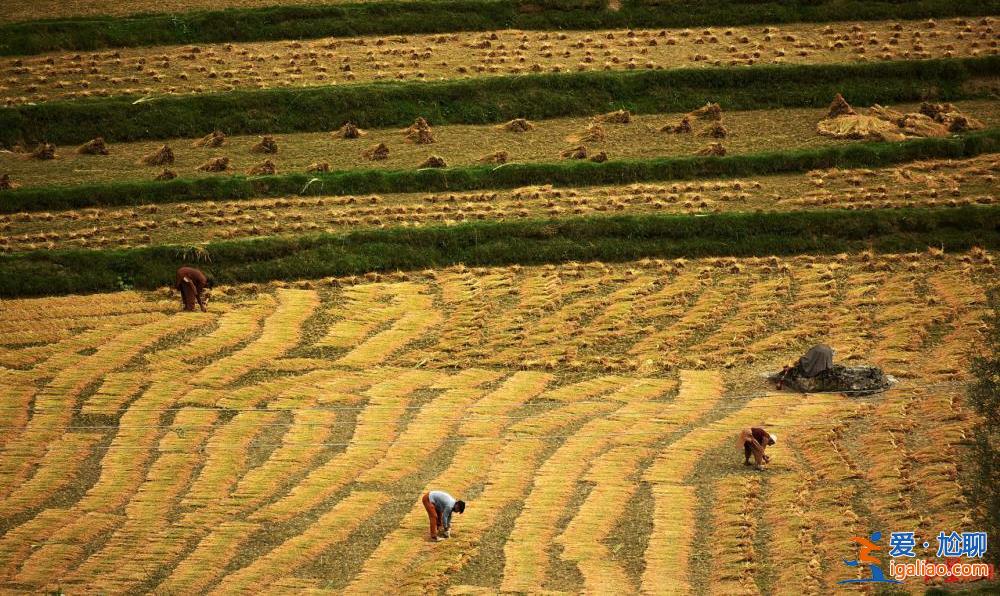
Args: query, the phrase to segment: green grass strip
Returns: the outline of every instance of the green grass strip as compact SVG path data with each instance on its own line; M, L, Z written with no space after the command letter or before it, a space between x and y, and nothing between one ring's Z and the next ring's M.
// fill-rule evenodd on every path
M539 184L566 186L609 185L711 177L743 177L807 171L820 168L878 167L924 159L939 158L958 159L1000 151L1000 127L952 137L916 139L899 143L861 142L810 149L712 157L695 156L613 161L602 163L572 160L548 163L534 163L413 170L386 170L373 168L312 175L299 173L264 177L225 176L165 181L142 181L72 186L25 188L0 193L0 213L60 210L206 200L230 200L293 195L341 195L375 193L463 191L494 188L510 188Z
M199 265L223 283L259 282L360 274L372 271L415 270L463 263L472 266L527 265L572 261L623 261L649 257L761 256L790 254L851 252L869 248L879 251L911 251L939 245L948 250L963 250L975 245L993 249L1000 247L1000 207L963 207L934 209L725 213L704 216L658 215L595 217L538 220L479 222L448 226L375 229L348 233L227 241L204 245L210 261ZM173 245L123 250L87 250L41 251L0 256L0 298L118 290L128 286L149 289L171 284L176 268L188 262L191 249Z
M51 102L0 109L0 145L40 141L62 144L79 144L99 135L113 142L200 136L217 129L230 134L281 133L334 130L348 120L364 128L405 126L421 115L434 124L486 124L521 117L536 119L587 115L624 107L636 113L686 112L712 100L729 110L827 106L837 91L857 105L911 101L932 97L948 101L972 97L963 86L971 78L996 76L1000 71L1000 56L974 58L819 65L770 65L724 68L680 68L658 71L614 71L487 77L431 82L384 82L304 88L287 88L154 97L137 103L135 96Z
M607 10L607 0L435 0L391 1L308 6L279 6L170 14L147 14L128 17L90 17L13 23L0 26L0 55L25 55L57 50L87 51L102 48L173 44L316 38L330 36L389 35L487 30L509 28L529 30L627 28L661 28L855 20L941 18L959 16L983 16L1000 14L1000 4L995 0L923 0L909 1L837 0L731 1L709 0L625 0L618 11Z

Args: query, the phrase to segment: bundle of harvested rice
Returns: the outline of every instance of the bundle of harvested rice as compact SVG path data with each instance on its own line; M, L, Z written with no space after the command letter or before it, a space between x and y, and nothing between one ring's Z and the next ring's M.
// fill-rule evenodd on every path
M445 161L441 156L431 155L423 162L417 167L422 168L443 168L448 166Z
M692 128L689 115L685 115L677 125L669 124L665 125L659 129L662 132L679 134L692 132Z
M171 180L177 177L176 173L168 169L165 169L158 175L155 178L156 181L164 181Z
M108 155L109 151L103 137L96 137L77 148L76 153L83 155Z
M982 122L960 113L956 113L947 115L946 123L950 132L955 133L981 129L985 127Z
M697 155L704 156L726 156L726 151L724 147L721 143L710 143L709 145L697 151Z
M418 117L415 121L413 125L403 130L406 139L417 144L430 144L434 142L434 138L431 128L426 120L422 117Z
M478 159L476 162L488 164L503 164L508 162L509 158L508 152L504 150L502 150L486 155Z
M346 139L356 139L366 135L367 133L355 125L351 122L346 122L335 134L340 137Z
M198 166L197 170L207 172L221 172L227 170L229 165L229 158L224 156L210 159L204 163Z
M589 160L596 163L602 163L608 160L607 152L601 151L591 156L590 156Z
M322 173L330 171L330 165L326 162L314 162L307 167L306 170L307 173Z
M716 121L701 131L699 132L699 136L714 138L719 139L726 138L728 134L728 130L722 125L721 121Z
M168 145L163 145L161 148L141 158L141 163L145 165L154 166L173 164L175 159L172 149Z
M980 129L986 127L983 123L960 112L957 107L949 103L939 104L935 104L924 102L920 108L920 113L947 127L949 132L961 132Z
M389 148L383 143L379 143L378 145L369 149L365 150L362 154L364 158L374 161L384 160L388 158L389 154Z
M9 174L0 174L0 190L12 190L19 187L19 184L18 184L12 180Z
M597 142L603 142L606 138L606 134L602 124L598 121L593 121L588 126L585 132L567 137L567 140L572 143Z
M262 163L254 166L249 169L247 173L251 176L267 176L276 174L276 165L270 160L266 160Z
M942 122L944 114L954 113L958 113L959 111L956 106L950 103L936 104L928 102L923 102L919 108L919 112L937 121Z
M274 154L278 153L278 145L272 136L263 136L261 140L250 148L251 153Z
M950 134L947 126L921 113L910 113L905 115L899 125L899 127L905 135L920 137L945 137Z
M600 115L595 118L596 121L617 124L627 124L631 122L632 118L630 111L626 110L617 110L612 112Z
M194 147L202 147L215 148L220 147L226 143L226 135L222 132L217 130L197 140L193 144Z
M843 115L855 115L856 113L840 93L837 93L830 105L828 111L827 118L834 118Z
M534 124L523 118L516 118L498 126L497 128L508 132L523 133L534 129Z
M882 106L878 104L874 104L869 110L870 115L892 123L897 126L900 126L903 121L905 114L896 110Z
M706 120L721 120L722 114L721 106L717 103L707 103L706 105L689 113L689 115L697 119Z
M55 153L56 149L54 144L41 142L30 154L29 157L38 160L51 160L56 157Z
M561 152L560 155L562 158L573 159L586 159L588 155L588 152L585 146L581 145L579 146L567 149Z

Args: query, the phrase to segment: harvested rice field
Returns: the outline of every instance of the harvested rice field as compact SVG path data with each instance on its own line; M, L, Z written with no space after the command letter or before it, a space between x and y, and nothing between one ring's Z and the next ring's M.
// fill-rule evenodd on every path
M13 2L0 18L0 594L424 594L863 595L978 595L998 593L998 511L996 387L1000 349L1000 109L999 8L960 0L679 3L673 0L612 0L606 3L276 1ZM898 563L951 564L904 577ZM439 528L447 503L442 490L465 503ZM966 536L957 556L941 547L953 536Z
M0 215L0 251L81 248L120 248L166 244L190 245L212 240L325 232L335 233L365 228L386 228L394 226L455 225L464 221L659 213L703 214L716 212L809 210L814 209L894 209L912 207L954 207L996 204L1000 162L995 154L964 160L925 160L890 168L817 170L799 175L766 176L752 179L721 179L633 185L561 188L549 185L474 192L376 194L179 203L123 208L96 208Z
M968 503L955 498L955 446L971 418L961 399L966 347L976 341L995 255L978 251L952 257L936 253L808 258L569 264L542 268L450 269L384 277L216 288L208 315L178 313L169 291L4 301L0 362L7 387L0 467L4 480L1 586L8 591L124 592L241 591L440 592L561 590L649 592L753 590L826 593L840 578L848 539L874 523L904 525L927 537L935 527L969 528ZM836 344L843 360L879 363L901 383L878 398L776 392L759 378L820 337ZM446 486L469 502L449 541L428 544L423 509L415 497L426 486ZM764 475L739 465L733 429L761 422L788 439L773 449L773 463ZM635 502L628 538L606 503ZM854 498L872 490L894 499L860 507ZM940 439L934 450L918 438L929 431ZM707 531L696 526L705 515L714 521ZM774 540L745 540L745 530ZM751 520L749 525L726 523L733 516Z
M182 178L247 175L266 161L275 166L268 174L304 173L322 163L333 171L353 169L417 169L442 165L426 163L432 157L440 157L447 167L493 164L608 159L642 159L692 155L719 142L727 155L817 148L858 142L818 134L817 123L826 116L827 109L801 109L726 111L723 105L720 119L689 117L690 132L673 132L663 129L677 126L686 114L627 115L628 122L619 121L618 112L586 118L569 118L527 122L528 130L514 129L508 125L430 125L426 135L413 134L409 129L381 129L360 131L361 137L346 139L338 123L328 132L271 135L274 153L261 150L262 135L106 144L107 155L81 153L79 146L58 146L51 159L37 159L26 153L0 150L0 170L22 187L155 179L166 170ZM1000 126L1000 103L989 99L955 102L959 109L991 128ZM144 158L156 154L164 145L170 149L173 163L154 165L143 164ZM891 106L903 112L918 111L919 103ZM226 159L222 171L209 171L210 161ZM374 151L384 144L385 154Z
M510 30L428 35L379 36L256 43L236 43L155 47L0 58L0 99L9 104L120 95L150 95L214 92L234 90L318 86L377 81L427 81L488 76L545 73L746 66L758 64L819 64L988 56L998 54L998 22L992 17L977 19L956 18L934 22L903 21L845 22L772 26L546 32Z

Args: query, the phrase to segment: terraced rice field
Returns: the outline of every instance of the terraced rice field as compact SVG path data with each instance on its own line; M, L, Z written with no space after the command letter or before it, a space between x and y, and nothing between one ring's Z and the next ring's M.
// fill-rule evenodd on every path
M870 20L826 22L851 2L717 4L688 17L758 25L658 28L677 6L626 0L602 6L488 3L467 25L434 3L416 2L363 30L406 29L372 36L351 29L372 5L348 7L340 24L288 0L289 12L257 0L27 3L5 6L0 49L0 77L0 280L0 594L537 594L882 594L881 590L837 584L869 573L843 564L857 555L851 537L912 530L919 544L943 532L984 530L969 444L983 419L967 396L972 358L991 351L987 329L1000 245L997 14L959 1L857 4ZM837 363L877 365L899 382L877 395L781 391L764 379L819 342L835 347ZM430 542L421 494L442 489L469 503L446 541ZM206 293L207 312L184 312L173 285L180 265L200 267L220 282ZM780 436L763 471L744 465L738 432L759 425ZM185 44L142 47L135 35L160 17L117 18L144 11L165 13ZM820 135L816 124L851 109L831 99L839 91L859 113L836 122L893 134ZM210 31L187 11L236 8L232 30ZM10 22L70 16L107 17L106 38L80 40L98 21ZM83 154L74 143L102 127L107 154ZM375 124L345 139L348 113ZM721 120L683 112L721 101ZM174 156L153 166L142 160L166 145ZM429 130L401 129L418 114L429 117ZM900 593L925 593L922 577L897 587ZM893 109L879 123L868 117L873 102ZM302 39L313 25L336 37ZM410 23L421 10L441 22ZM640 76L615 71L672 70ZM198 168L221 157L226 168Z
M997 21L991 17L979 19L950 19L939 22L840 22L825 24L790 24L781 26L545 32L508 30L467 33L333 38L299 41L172 46L90 52L54 53L29 57L0 59L0 97L9 104L92 97L194 93L258 88L314 86L382 80L426 80L537 73L737 66L760 64L816 64L887 60L988 56L998 54Z
M1 361L5 385L18 389L6 399L0 467L4 480L1 586L6 590L280 592L314 589L355 592L493 589L530 592L542 585L572 590L661 592L688 589L826 592L843 574L837 564L848 538L874 522L910 525L927 534L940 525L968 528L968 505L956 495L954 451L968 417L959 399L965 348L975 341L984 304L983 286L995 273L992 254L975 252L955 257L936 255L651 262L609 267L599 263L536 268L452 269L373 280L334 280L288 286L221 288L207 315L180 314L165 296L139 293L5 301ZM877 399L773 393L756 378L831 330L845 360L877 362L903 381ZM428 544L419 492L423 486L447 486L470 503L449 543ZM760 422L785 436L765 476L744 470L732 445L735 429ZM899 496L895 504L858 510L853 497L871 490ZM693 540L710 493L713 540ZM608 514L608 502L634 502L634 521ZM918 437L932 429L944 450L930 452ZM766 531L776 538L762 545L752 533ZM714 554L707 569L690 562Z
M190 244L208 240L344 231L364 228L450 224L476 220L513 220L526 218L661 213L700 213L772 210L845 209L924 207L952 207L995 204L998 199L996 181L1000 168L995 154L966 160L929 160L891 168L843 170L818 170L802 175L619 186L563 188L544 186L482 192L376 194L163 204L121 209L100 208L0 215L0 250L11 252L43 249L132 247L165 244Z
M0 152L0 169L23 187L154 179L166 169L184 178L248 175L255 166L270 160L278 174L307 172L314 164L325 163L331 170L366 169L412 169L430 166L423 163L432 156L441 157L447 167L497 164L497 154L505 154L499 164L568 161L593 158L602 153L606 159L640 159L691 155L717 141L723 144L727 155L760 152L762 147L774 152L847 145L858 142L819 135L815 126L827 114L825 109L805 109L725 111L720 122L693 119L691 133L673 133L662 130L681 121L685 114L632 115L628 123L609 122L598 117L557 119L529 122L532 130L513 132L500 125L431 125L431 138L421 143L409 138L404 128L367 130L361 138L344 138L337 124L331 132L273 135L276 153L262 153L253 149L261 140L261 135L227 137L217 146L196 145L197 139L173 139L108 145L108 155L81 155L75 146L57 147L53 160L38 160L17 152ZM988 127L1000 126L1000 106L993 100L956 102L956 106ZM174 154L174 163L157 166L143 165L141 160L166 145ZM211 159L228 158L226 170L210 173L199 169ZM372 160L368 152L383 143L387 149L386 157ZM916 111L920 104L898 104L891 107L906 112ZM722 123L724 138L713 137L716 125ZM586 150L582 156L566 154L582 146Z

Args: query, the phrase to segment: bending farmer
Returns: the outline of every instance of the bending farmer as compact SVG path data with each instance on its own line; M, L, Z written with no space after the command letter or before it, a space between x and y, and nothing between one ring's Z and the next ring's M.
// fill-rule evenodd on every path
M454 499L450 494L442 491L431 491L423 495L422 501L428 515L430 524L430 539L437 542L441 537L446 538L450 537L451 516L453 511L462 514L465 509L464 501Z
M738 446L744 451L745 459L745 465L749 465L749 461L751 454L754 456L756 468L761 468L762 463L768 463L770 459L765 453L765 447L776 444L777 436L772 434L759 427L753 427L741 430L739 435Z
M213 281L198 269L187 267L182 267L177 270L175 281L175 287L180 293L185 311L194 311L196 302L203 313L207 310L201 294L205 289L213 287Z

